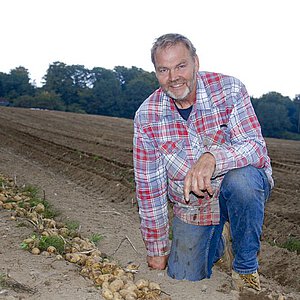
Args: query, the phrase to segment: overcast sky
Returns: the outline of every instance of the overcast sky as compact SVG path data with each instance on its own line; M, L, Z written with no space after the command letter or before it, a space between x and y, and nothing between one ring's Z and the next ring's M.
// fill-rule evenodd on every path
M112 69L116 66L137 67L149 71L154 71L150 58L150 49L155 38L165 33L174 32L183 34L190 38L197 49L201 70L220 72L237 77L244 82L250 95L257 97L273 90L293 99L296 94L300 94L300 32L299 11L300 1L296 0L153 0L105 0L1 0L0 5L0 26L1 30L0 63L0 72L9 73L11 69L22 66L27 69L38 87L50 64L57 61L70 65L75 64L83 65L87 68L100 67Z

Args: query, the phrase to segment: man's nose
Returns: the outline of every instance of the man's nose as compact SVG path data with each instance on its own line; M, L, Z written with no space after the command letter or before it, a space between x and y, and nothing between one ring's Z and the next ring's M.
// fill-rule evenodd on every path
M176 81L178 78L178 73L176 69L171 69L169 72L169 80L172 81Z

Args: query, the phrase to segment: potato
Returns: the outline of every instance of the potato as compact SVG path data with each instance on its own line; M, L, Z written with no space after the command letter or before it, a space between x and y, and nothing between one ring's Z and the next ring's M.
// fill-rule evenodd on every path
M67 253L65 257L66 259L67 260L72 263L76 263L80 261L81 258L79 254L75 253Z
M130 291L133 291L134 292L138 290L137 286L132 282L128 282L124 287L124 289L126 289Z
M116 292L123 288L124 286L124 284L122 280L120 279L116 279L110 283L109 288L112 292Z
M114 296L113 300L123 300L124 299L118 292L114 292L113 294Z
M49 236L49 235L48 231L44 230L41 234L43 236Z
M148 287L149 285L149 281L144 279L140 279L136 281L135 285L136 285L138 289L143 289L144 287Z
M101 286L103 285L103 283L107 281L107 282L113 278L114 277L110 274L104 274L97 276L94 280L95 283Z
M37 228L41 233L44 229L44 228L43 224L39 224L38 223Z
M10 203L3 203L2 206L4 209L12 210L13 208L13 204L9 202Z
M49 228L56 228L56 221L55 220L51 220L48 225Z
M159 290L160 292L161 289L159 285L160 284L158 284L154 282L150 282L149 285L149 289L152 290Z
M102 289L109 289L110 283L108 281L104 281L102 285Z
M65 227L61 227L58 232L59 232L59 234L63 236L67 236L69 233L69 229Z
M107 300L113 300L114 296L112 292L113 291L111 291L108 289L103 289L102 292L102 296Z
M137 299L137 295L135 293L131 292L129 292L129 293L125 295L125 300L136 300Z
M56 249L54 246L50 246L47 248L47 252L53 254L54 252L55 254L57 250Z
M101 256L102 254L100 250L98 249L96 249L91 253L91 257L99 258L102 262L103 260Z
M130 273L126 273L126 275L128 279L128 281L133 281L134 279L134 274Z
M45 207L42 203L38 203L34 210L38 213L40 214L44 212L45 211Z
M16 215L20 217L24 217L26 213L26 210L23 208L17 207L16 210Z
M27 238L23 240L23 243L30 244L34 243L35 239L31 238Z
M137 299L137 294L132 291L131 291L127 289L123 289L119 291L120 294L124 299L131 300Z
M113 272L113 276L114 275L118 277L122 277L121 276L125 275L125 271L124 270L120 268L116 268Z
M35 255L41 254L40 253L40 249L36 247L34 247L33 249L32 247L31 253Z
M12 198L16 201L17 201L17 202L22 200L22 197L18 195L16 195Z

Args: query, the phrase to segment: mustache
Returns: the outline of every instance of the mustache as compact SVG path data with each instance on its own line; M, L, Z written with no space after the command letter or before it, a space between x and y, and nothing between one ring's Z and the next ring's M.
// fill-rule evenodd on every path
M177 79L175 80L169 81L169 84L182 84L186 83L186 80L181 79Z

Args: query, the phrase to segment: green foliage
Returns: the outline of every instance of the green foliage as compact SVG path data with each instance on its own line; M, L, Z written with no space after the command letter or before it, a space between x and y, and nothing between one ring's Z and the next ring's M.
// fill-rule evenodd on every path
M300 240L298 240L295 238L291 238L280 246L283 248L287 248L286 249L293 252L297 252L297 254L300 254Z
M298 118L296 117L298 108L295 102L290 99L289 97L285 97L278 93L274 92L269 93L264 95L258 99L252 98L251 100L259 121L262 128L262 132L265 137L283 138L292 139L299 139L300 135L297 131L297 126Z
M98 234L92 234L90 238L88 239L96 245L104 238L100 235Z
M39 88L30 83L28 70L21 66L14 69L8 74L0 73L0 97L11 102L13 106L20 107L67 111L69 112L95 114L132 119L141 103L159 86L154 72L148 72L136 67L127 68L123 66L117 66L112 70L99 67L88 69L81 65L70 65L57 61L51 64L45 74L43 86ZM259 98L250 98L261 125L263 136L270 137L292 139L300 139L300 95L296 95L293 100L276 92L270 92Z
M95 162L99 160L100 158L100 157L96 155L92 157L94 158L93 159Z
M49 246L51 246L55 247L58 253L63 254L64 252L65 243L62 237L58 235L53 235L49 236L41 236L38 244L38 248L43 251L46 251Z
M7 283L7 275L6 275L2 273L0 273L0 287L3 288L7 287L8 286Z
M44 199L41 199L39 196L39 189L33 186L29 185L23 188L22 193L27 195L30 199L28 202L30 205L30 207L34 207L38 205L40 203L44 205L45 209L45 211L43 213L44 218L52 218L56 217L59 213L53 207L49 202ZM25 202L24 201L20 201L18 205L20 207L24 207Z
M38 188L31 185L27 185L23 187L22 192L25 196L26 195L31 198L36 198L38 196L39 190Z
M20 248L23 250L29 250L29 245L27 243L23 242L20 244Z
M66 221L66 225L69 230L72 231L77 231L79 229L80 225L79 221L69 220L70 221Z

